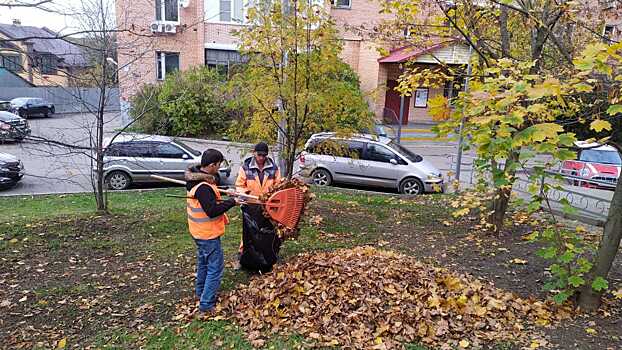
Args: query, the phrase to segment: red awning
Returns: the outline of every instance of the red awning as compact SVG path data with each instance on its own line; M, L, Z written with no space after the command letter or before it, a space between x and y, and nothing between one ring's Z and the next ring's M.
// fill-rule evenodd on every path
M456 41L454 40L450 40L444 42L433 44L427 47L421 48L414 46L407 46L396 49L390 52L388 56L378 59L378 63L400 63L405 62L411 60L435 50L443 47Z

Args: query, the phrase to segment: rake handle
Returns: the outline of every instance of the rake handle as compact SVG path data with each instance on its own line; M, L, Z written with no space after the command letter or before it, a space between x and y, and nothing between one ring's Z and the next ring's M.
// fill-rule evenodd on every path
M252 204L266 204L258 199L259 197L242 193L220 189L217 190L224 194L231 196L244 197L249 199L252 201L247 201L247 203ZM182 185L186 185L186 182L184 181L158 175L150 175L150 177L161 180Z

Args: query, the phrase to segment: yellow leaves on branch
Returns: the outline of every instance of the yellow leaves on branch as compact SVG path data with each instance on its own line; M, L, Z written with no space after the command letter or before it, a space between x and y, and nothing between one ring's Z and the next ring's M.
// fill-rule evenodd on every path
M593 131L599 132L603 130L607 130L608 131L612 130L612 127L609 121L598 119L593 121L592 121L590 125L590 129L595 130Z
M249 283L224 296L218 311L230 317L249 334L263 334L267 339L272 333L287 334L296 333L314 340L317 346L338 346L346 348L396 348L407 342L422 342L434 348L480 348L485 345L508 340L527 346L533 341L532 335L538 331L525 332L525 327L533 327L538 324L549 324L555 317L547 304L534 300L526 300L477 279L424 264L408 256L392 252L380 251L370 247L359 248L312 254L303 254L276 268L272 273L252 279Z

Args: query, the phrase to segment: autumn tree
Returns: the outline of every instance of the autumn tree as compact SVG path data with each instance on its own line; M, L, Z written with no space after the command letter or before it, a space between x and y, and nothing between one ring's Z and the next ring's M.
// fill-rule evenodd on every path
M455 132L464 124L463 135L469 146L477 150L477 166L494 186L486 210L488 223L497 233L502 229L517 171L521 166L521 153L526 160L528 155L540 154L558 146L565 146L572 141L566 134L559 143L558 137L565 131L554 125L556 118L577 112L577 107L567 93L559 82L572 76L563 76L572 71L572 61L578 50L596 37L575 13L588 12L584 5L564 1L560 3L551 0L536 2L481 1L461 0L456 2L412 0L403 2L384 1L384 11L393 14L394 18L383 23L382 32L393 36L405 27L418 34L405 38L406 44L416 47L429 45L431 41L456 41L467 44L473 52L471 63L473 67L468 94L463 93L453 114L449 112L448 100L431 102L437 114L451 119L440 130L445 133ZM406 94L420 86L427 86L448 80L460 81L465 75L464 67L446 66L439 60L442 70L419 69L414 67L407 69L400 79L399 91ZM425 3L435 5L435 15L421 16L419 9ZM573 28L571 40L567 38L569 28ZM515 137L523 140L514 143ZM562 159L570 155L562 154Z
M327 130L347 132L369 126L372 116L361 94L351 94L351 82L341 76L345 65L338 59L342 48L334 24L329 17L323 3L309 0L299 1L271 1L264 0L256 2L248 12L249 25L238 32L241 53L249 60L244 69L236 78L243 93L247 96L252 112L246 115L248 131L257 137L272 140L277 131L283 134L283 141L280 146L285 164L284 173L291 177L297 153L310 131Z

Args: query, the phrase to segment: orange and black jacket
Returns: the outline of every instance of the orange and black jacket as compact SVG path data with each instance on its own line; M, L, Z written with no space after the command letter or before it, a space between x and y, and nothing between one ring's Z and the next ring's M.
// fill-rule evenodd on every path
M260 171L257 165L254 157L248 157L242 164L236 182L236 191L256 196L260 196L268 191L273 185L281 180L281 174L275 162L270 158L266 158L266 161L262 170Z

